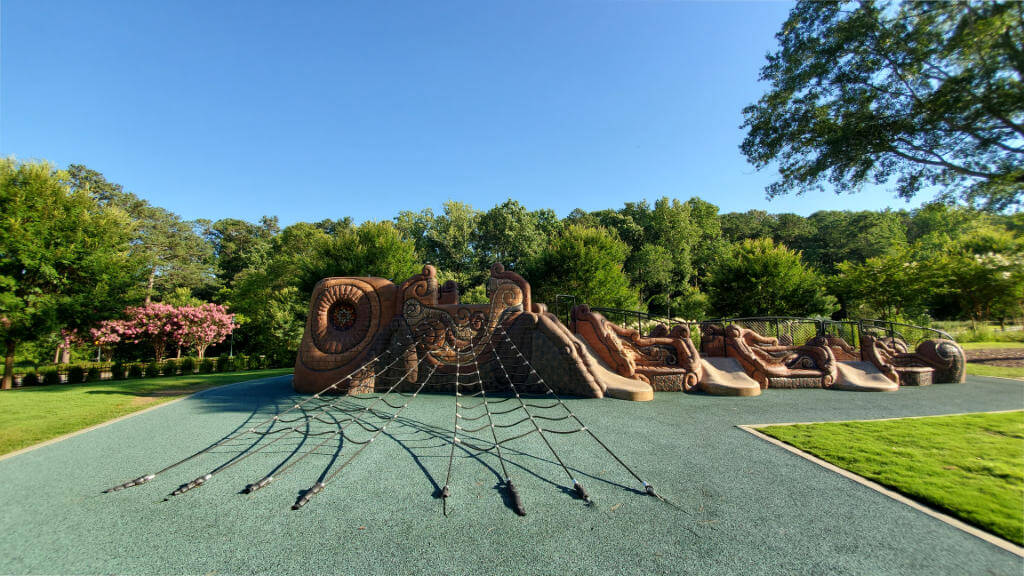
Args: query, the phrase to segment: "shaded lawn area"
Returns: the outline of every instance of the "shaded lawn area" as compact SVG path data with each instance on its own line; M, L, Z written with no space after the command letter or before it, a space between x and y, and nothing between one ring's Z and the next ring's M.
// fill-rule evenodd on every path
M108 420L211 387L260 378L272 377L290 373L292 368L207 374L77 384L33 387L0 392L0 454L5 454L59 436L98 424Z
M968 362L966 366L966 373L970 375L983 376L1024 379L1024 367L995 366Z
M1024 410L1005 413L984 413L964 415L877 421L765 426L760 431L836 465L886 486L1015 543L1024 545Z

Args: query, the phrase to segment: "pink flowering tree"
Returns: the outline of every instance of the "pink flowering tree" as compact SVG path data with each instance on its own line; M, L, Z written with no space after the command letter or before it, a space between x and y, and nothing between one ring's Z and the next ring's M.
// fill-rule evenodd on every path
M126 308L126 320L109 320L102 322L90 331L95 344L103 348L126 342L134 343L147 342L153 346L156 360L161 362L169 346L195 347L200 359L204 358L206 349L211 345L221 342L232 332L234 315L227 312L224 306L208 303L197 306L176 306L160 303L151 303L144 306Z
M184 306L178 308L180 327L177 337L181 345L195 348L200 359L204 358L206 349L211 345L221 342L232 332L234 315L227 312L225 307L217 304L207 303L200 306Z
M122 342L134 341L134 333L131 327L126 321L120 320L105 320L89 331L95 345L105 354L110 358L113 347Z
M140 307L130 307L126 309L125 331L122 335L122 341L131 342L147 342L153 346L156 361L162 361L166 350L169 346L178 344L182 326L180 318L179 309L171 305L159 303L151 303Z

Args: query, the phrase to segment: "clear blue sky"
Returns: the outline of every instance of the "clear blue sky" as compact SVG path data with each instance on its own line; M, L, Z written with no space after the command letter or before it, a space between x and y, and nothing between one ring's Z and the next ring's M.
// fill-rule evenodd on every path
M512 196L531 209L552 208L561 216L578 207L594 211L645 198L699 196L720 206L723 212L754 209L805 214L821 209L868 209L913 207L881 190L854 196L815 194L767 201L763 190L775 173L756 173L740 153L742 109L764 91L756 76L791 5L783 2L426 2L100 1L4 0L2 4L0 153L24 159L47 159L60 166L81 162L152 202L187 217L258 219L263 214L279 215L283 223L352 216L356 221L391 218L401 209L420 210L453 198L484 210Z

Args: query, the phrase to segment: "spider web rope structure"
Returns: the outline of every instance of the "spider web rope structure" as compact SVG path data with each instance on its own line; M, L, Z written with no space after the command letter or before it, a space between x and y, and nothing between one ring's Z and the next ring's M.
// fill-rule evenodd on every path
M113 492L150 482L156 477L221 448L233 448L240 441L245 448L202 475L177 487L167 498L183 494L200 487L223 472L289 438L298 438L300 444L268 474L244 486L243 494L261 490L330 444L338 443L332 458L311 487L301 493L291 508L295 511L305 506L396 422L407 408L436 377L454 376L454 412L446 477L440 492L443 514L449 514L456 447L468 454L487 453L497 457L501 473L500 487L506 491L514 511L521 516L527 514L511 473L507 455L501 450L510 443L536 434L571 482L571 493L590 506L592 499L550 439L552 435L588 434L594 441L643 486L643 492L673 506L590 430L537 372L499 321L482 339L457 347L416 332L403 321L390 346L344 377L303 400L255 424L242 427L213 444L159 470L105 490ZM373 369L374 393L326 396L330 392L343 391L343 384L364 380ZM488 389L480 364L489 366L489 375L497 386ZM444 352L448 364L431 361L431 352ZM543 390L539 396L524 393L529 388ZM300 453L307 441L313 446ZM559 426L560 421L571 423L571 427ZM356 446L349 455L344 448ZM401 372L396 379L392 371ZM399 390L404 383L407 391Z
M447 501L452 495L451 483L456 445L472 451L493 453L497 458L503 474L503 484L517 514L526 515L520 495L509 473L501 450L503 445L536 434L571 482L571 491L589 506L593 504L591 497L549 439L549 435L570 435L585 432L627 472L641 484L644 493L675 507L679 507L655 491L654 487L628 465L591 430L579 418L535 369L507 333L502 323L498 323L488 341L488 347L497 379L506 385L508 395L499 400L488 399L486 388L481 380L471 383L479 386L478 390L464 392L456 385L455 418L446 481L441 493L446 516L448 508ZM519 388L531 384L542 387L545 402L527 401ZM489 428L490 440L467 436ZM517 386L515 376L520 368L526 371L526 380ZM496 423L495 416L508 415L512 422ZM570 421L575 425L571 428L557 427L554 423ZM492 410L491 406L512 401L512 406ZM506 437L499 438L498 430L508 430ZM474 359L474 372L479 374L478 359ZM509 353L501 354L500 344L504 344ZM466 398L480 398L474 402L467 402ZM474 423L484 418L488 419L482 424ZM523 432L520 426L529 424L528 428ZM556 409L557 415L546 412Z

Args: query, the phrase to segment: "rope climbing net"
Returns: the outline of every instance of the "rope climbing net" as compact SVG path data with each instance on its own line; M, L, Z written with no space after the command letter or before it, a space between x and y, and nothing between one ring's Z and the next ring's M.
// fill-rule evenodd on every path
M453 425L445 441L450 444L445 482L440 491L443 513L448 516L457 452L493 454L499 464L502 485L517 515L526 515L524 504L511 475L507 452L510 444L535 434L571 483L571 492L588 505L593 504L590 495L552 441L554 436L585 434L642 486L642 492L672 505L592 431L540 375L500 323L488 335L484 346L471 344L461 348L450 347L444 350L456 361L439 370L439 363L427 362L429 354L410 356L423 347L425 338L417 336L407 323L385 350L324 389L253 424L246 423L217 442L163 468L106 490L114 492L150 482L155 478L209 454L227 450L231 457L172 491L167 498L193 491L227 470L290 439L299 441L288 456L267 474L243 487L244 494L260 491L310 457L334 446L333 456L314 483L297 498L291 509L299 510L333 481L396 422L408 424L399 418L427 386L447 378L454 391ZM331 393L344 391L349 383L364 381L371 370L375 377L374 393L351 395Z

